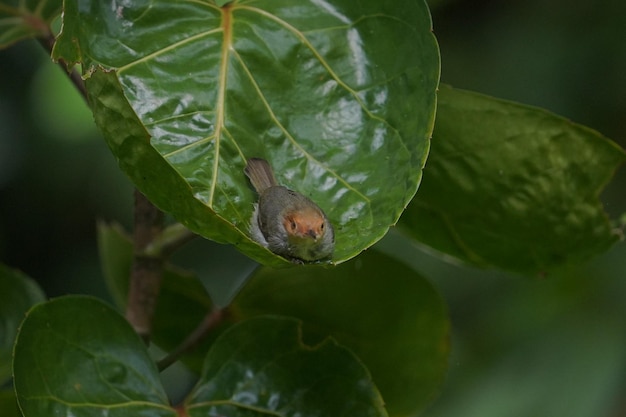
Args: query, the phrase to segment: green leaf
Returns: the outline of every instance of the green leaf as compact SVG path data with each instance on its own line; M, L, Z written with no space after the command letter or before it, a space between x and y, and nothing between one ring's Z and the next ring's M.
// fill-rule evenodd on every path
M22 417L18 407L15 393L13 389L8 390L0 390L0 414L4 417Z
M447 368L449 323L443 302L431 285L413 271L389 257L370 249L354 261L329 269L310 267L277 270L264 267L258 270L233 303L232 310L234 318L243 318L266 314L289 315L304 321L304 339L313 343L329 335L350 349L364 362L381 392L391 416L411 415L429 403L443 379Z
M33 308L21 327L16 344L14 363L14 382L20 407L25 417L47 417L55 415L89 416L104 415L119 417L144 415L173 417L177 414L170 407L154 363L150 358L143 343L124 319L109 306L94 298L82 296L69 296L56 299Z
M336 229L335 263L347 260L383 237L416 192L428 151L435 111L435 95L439 74L439 56L426 3L407 0L393 2L336 0L331 3L314 1L233 2L221 8L207 2L136 1L113 6L108 2L67 0L63 28L53 56L72 62L82 61L96 122L121 166L139 188L155 204L195 232L218 242L230 243L254 259L269 265L283 265L287 262L252 241L248 232L255 195L242 172L247 157L265 157L274 166L279 182L312 198L326 211Z
M404 230L423 243L466 262L481 266L491 266L531 274L543 273L570 263L579 263L607 249L619 239L602 208L598 196L617 168L626 159L624 151L598 133L543 110L448 87L441 86L431 155L421 189L398 224Z
M133 256L133 248L131 239L126 234L121 226L115 223L109 224L100 221L97 226L97 233L98 247L100 262L106 284L115 304L121 309L125 308L127 300L129 283L129 279L131 272Z
M47 36L50 32L49 28L51 23L56 17L60 15L62 7L62 0L3 0L0 6L0 49L4 49L21 40L36 37Z
M223 333L207 356L203 373L197 385L185 404L189 417L212 416L248 417L257 416L356 416L363 417L386 416L382 400L364 366L350 351L332 340L327 340L315 346L307 346L301 338L300 322L294 319L274 317L259 317L242 322Z
M11 377L11 368L12 352L19 325L24 318L27 311L35 304L45 301L45 296L37 284L31 279L19 271L12 269L0 264L0 386Z

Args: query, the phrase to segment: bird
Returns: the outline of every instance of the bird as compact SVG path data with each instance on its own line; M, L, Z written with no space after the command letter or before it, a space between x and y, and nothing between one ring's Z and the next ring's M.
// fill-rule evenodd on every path
M274 253L283 257L294 263L311 263L331 259L334 249L334 230L328 218L322 209L310 199L298 192L278 184L271 166L264 158L249 158L243 171L258 194L258 201L254 205L249 232L253 239Z

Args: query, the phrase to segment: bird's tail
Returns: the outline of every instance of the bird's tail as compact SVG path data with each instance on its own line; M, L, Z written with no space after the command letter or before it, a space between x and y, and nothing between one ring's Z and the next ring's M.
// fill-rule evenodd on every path
M266 160L259 158L250 158L247 162L244 172L257 192L260 193L267 188L278 185L275 178L271 167Z

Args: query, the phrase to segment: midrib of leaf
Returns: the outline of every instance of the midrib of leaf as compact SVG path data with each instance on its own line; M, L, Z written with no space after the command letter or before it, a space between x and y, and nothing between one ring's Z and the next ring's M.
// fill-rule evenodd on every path
M232 13L230 5L227 5L221 8L222 20L223 39L221 55L221 60L219 80L219 88L216 106L216 123L214 136L215 138L215 148L213 166L213 175L209 193L208 206L212 207L217 183L217 179L219 172L219 164L220 142L221 136L225 121L225 105L226 85L229 55L232 48Z

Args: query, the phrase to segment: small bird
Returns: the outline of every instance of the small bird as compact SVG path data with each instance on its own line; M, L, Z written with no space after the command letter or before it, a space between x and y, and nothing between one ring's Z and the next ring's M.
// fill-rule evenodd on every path
M252 238L273 252L296 263L312 262L328 259L332 256L334 248L334 231L327 217L319 206L303 195L278 184L275 178L271 167L266 160L259 158L249 158L244 172L259 195L258 203L255 204L251 222L250 231Z

